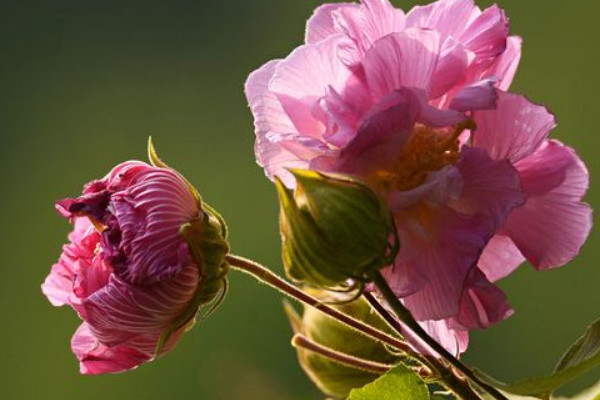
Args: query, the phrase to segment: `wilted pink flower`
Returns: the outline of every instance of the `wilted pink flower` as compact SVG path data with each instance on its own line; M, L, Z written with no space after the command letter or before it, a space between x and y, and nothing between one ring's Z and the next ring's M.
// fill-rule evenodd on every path
M201 210L199 202L184 179L172 169L154 167L141 162L133 161L118 165L105 178L87 183L81 197L58 201L55 208L74 223L74 228L59 260L42 286L43 291L54 306L68 304L76 310L83 322L73 337L71 347L80 362L81 374L96 374L129 370L173 348L187 327L193 320L198 307L197 300L204 283L204 267L191 257L189 245L179 231L184 224L202 222L208 216Z
M509 274L526 259L538 270L561 266L576 256L591 227L591 209L581 201L588 187L588 174L584 165L572 149L547 137L556 122L548 109L532 103L523 96L507 93L520 59L520 38L508 35L508 19L496 5L482 11L469 0L444 0L403 13L385 0L362 0L360 4L342 3L319 6L307 24L306 42L284 59L271 61L250 75L245 89L255 120L257 158L269 177L278 176L290 187L295 183L286 168L300 168L351 174L362 178L386 198L396 220L402 247L394 265L384 271L387 280L415 317L454 352L465 350L468 329L482 329L509 316L513 312L506 303L504 293L492 283Z

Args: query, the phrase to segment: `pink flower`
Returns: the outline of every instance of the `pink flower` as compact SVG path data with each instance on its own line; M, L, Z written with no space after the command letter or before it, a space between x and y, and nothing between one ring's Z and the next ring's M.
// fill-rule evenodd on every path
M55 208L74 223L74 228L59 260L42 286L43 291L53 305L58 306L68 304L76 310L83 322L72 339L71 346L80 363L80 369L82 374L96 374L129 370L173 348L195 316L198 305L196 300L204 282L202 266L190 256L190 247L179 231L183 224L201 222L206 216L185 180L176 172L167 168L157 168L141 162L131 161L116 166L105 178L87 183L81 197L58 201Z
M532 103L523 96L507 93L520 59L520 38L508 35L508 19L496 5L482 11L469 0L445 0L413 9L407 14L395 8L386 0L362 0L360 4L347 3L327 4L318 8L307 24L306 42L284 59L271 61L250 75L245 89L255 120L257 158L269 177L279 176L290 188L295 184L287 168L300 168L351 174L364 180L385 197L395 216L402 247L394 265L384 271L387 280L415 317L454 352L466 349L468 329L483 329L508 317L512 312L502 291L492 283L514 271L526 258L538 270L561 266L576 256L591 228L591 208L581 201L588 187L588 171L572 149L547 137L555 125L554 117L546 108Z

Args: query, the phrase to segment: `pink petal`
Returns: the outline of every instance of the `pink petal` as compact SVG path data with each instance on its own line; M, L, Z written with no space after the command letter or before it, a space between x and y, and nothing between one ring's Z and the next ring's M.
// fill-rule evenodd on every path
M450 108L456 110L466 112L466 111L487 110L496 108L498 96L497 92L494 87L494 80L485 80L469 86L467 86L458 91L450 103Z
M139 174L128 189L114 194L111 201L114 213L119 222L121 234L119 249L127 255L124 265L113 265L120 276L132 283L145 284L154 283L163 279L168 279L190 263L189 251L186 242L180 234L180 229L183 224L200 218L199 207L187 184L180 175L169 169L152 168Z
M273 93L269 91L268 85L280 60L275 60L266 64L250 75L245 85L245 92L251 108L254 118L255 132L256 136L255 151L259 164L264 167L268 177L280 176L288 186L294 179L286 168L307 168L307 163L283 148L276 141L277 135L295 133L296 129L283 109L279 101Z
M495 77L500 80L495 84L500 90L507 91L511 84L516 73L521 57L521 53L522 39L517 36L511 36L507 38L505 51L500 55L487 73L487 76L491 77Z
M455 316L458 312L463 289L463 283L469 272L474 267L479 256L491 234L492 228L489 219L481 214L470 216L463 215L442 206L436 208L420 205L415 218L399 223L400 240L403 245L400 250L395 270L407 269L418 270L420 275L426 277L427 283L414 293L403 298L405 304L417 320L441 319ZM392 287L398 285L395 276L389 279ZM404 210L404 215L409 216L412 212Z
M344 33L348 38L352 39L354 46L348 46L344 51L345 55L343 57L347 65L351 66L358 63L367 51L379 39L389 34L396 32L402 32L405 28L405 16L402 10L396 9L392 6L388 0L362 0L360 6L356 7L347 7L338 9L334 14L335 24L339 31Z
M436 2L425 6L419 6L415 7L408 13L406 23L407 27L415 27L426 28L438 31L445 36L453 36L457 38L462 34L469 21L480 12L474 4L473 0L440 0Z
M126 345L146 354L152 354L161 334L175 322L190 305L198 286L200 277L198 269L194 264L185 268L174 280L148 286L132 286L113 274L107 286L91 295L83 304L86 311L86 319L93 334L102 344L111 347L122 345Z
M443 42L440 58L433 77L433 82L430 97L436 99L445 94L462 81L466 72L470 62L469 55L463 45L452 37L447 37Z
M460 304L460 310L457 317L454 320L458 328L469 329L485 329L508 318L514 313L512 309L506 302L506 296L502 290L487 280L484 274L479 269L474 268L466 279L463 293Z
M477 57L477 62L481 62L488 59L496 57L504 51L506 47L506 41L508 34L508 20L504 12L497 5L493 5L485 10L473 20L472 20L467 28L460 36L460 41L464 44L466 48L474 52Z
M63 251L58 262L52 268L50 273L42 285L42 290L53 306L60 306L71 303L74 295L74 286L78 275L91 266L95 254L95 250L100 240L100 235L94 228L87 217L76 217L74 220L74 231L68 236L71 242L63 247Z
M83 322L77 330L72 339L71 344L72 351L80 361L80 373L90 375L108 373L115 373L122 372L133 369L145 362L149 361L152 357L135 349L125 346L118 346L109 348L99 343L90 330L88 324Z
M419 321L419 325L437 342L449 352L457 357L467 350L469 342L469 335L468 331L454 326L449 318L448 319L438 320ZM413 334L408 329L404 329L402 333L406 338L411 346L420 353L425 355L438 356L435 352L428 347L419 337Z
M536 269L547 269L563 265L575 257L589 234L592 224L592 209L581 200L589 185L589 176L586 167L573 150L556 141L552 141L543 146L537 153L520 161L516 166L521 174L524 189L530 196L525 205L513 211L502 232L509 236L519 249Z
M347 40L341 35L334 35L314 44L299 46L284 60L277 65L269 84L269 90L275 94L296 128L297 133L309 136L321 137L325 131L324 116L316 114L318 102L326 94L330 87L341 93L352 72L339 60L338 51L340 44Z
M508 160L492 160L482 148L471 148L464 146L461 152L461 157L457 165L463 180L463 190L460 197L454 205L457 210L468 214L483 213L490 216L497 229L503 225L512 210L524 204L527 197L522 190L520 177L518 172Z
M411 29L401 33L391 34L377 41L367 53L363 61L367 82L374 98L379 100L389 93L402 88L412 88L421 89L428 93L430 89L440 53L440 37L437 32L417 29Z
M478 268L486 275L487 279L493 282L497 281L509 275L517 269L525 260L525 258L509 237L499 234L497 234L489 241L480 258L478 264Z
M484 148L493 159L508 159L514 163L534 153L546 139L549 133L556 125L554 117L545 107L532 103L523 96L498 91L497 109L488 111L478 111L474 113L474 119L477 125L477 129L473 135L473 145Z
M305 42L308 44L312 44L325 39L330 36L340 33L340 32L336 27L334 23L333 12L342 8L358 8L359 6L353 3L334 3L332 4L324 4L316 8L307 22L305 38Z

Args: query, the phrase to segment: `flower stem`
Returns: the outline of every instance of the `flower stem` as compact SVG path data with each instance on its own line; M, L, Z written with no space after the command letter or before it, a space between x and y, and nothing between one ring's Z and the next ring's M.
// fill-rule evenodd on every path
M393 292L381 274L377 271L373 280L375 285L383 297L403 324L416 335L432 349L441 356L457 370L474 383L487 392L494 398L498 400L508 400L503 394L493 387L480 380L471 370L431 337L428 334L418 323L413 317L409 310L405 308Z
M252 276L256 279L276 289L291 298L320 310L328 316L338 321L364 335L397 349L405 352L414 353L410 347L405 342L398 338L381 331L350 316L322 302L316 298L309 295L283 279L267 268L258 263L240 256L229 255L226 257L231 267Z
M297 348L301 348L318 354L330 360L349 367L377 374L382 374L387 372L394 367L392 365L386 364L360 358L341 352L335 350L317 343L313 341L301 334L295 334L292 340L292 345Z

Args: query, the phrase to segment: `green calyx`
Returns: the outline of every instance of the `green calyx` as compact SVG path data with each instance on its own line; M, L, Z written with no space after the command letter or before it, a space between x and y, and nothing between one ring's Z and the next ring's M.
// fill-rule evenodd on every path
M295 334L301 334L310 340L321 345L339 352L365 360L382 364L391 365L396 364L402 360L401 356L393 354L382 344L371 339L366 338L357 332L330 318L316 309L306 307L302 315L298 314L290 304L285 303L285 309ZM296 347L299 361L303 369L316 386L327 396L337 399L345 399L352 389L359 388L379 377L381 373L366 370L350 365L344 364L304 348ZM376 314L372 312L368 303L362 297L352 302L335 306L339 310L375 327L383 331L393 334L387 324ZM334 298L324 298L325 301L335 302ZM332 295L323 293L319 297Z
M226 256L229 252L228 231L226 223L220 214L208 204L203 201L198 191L182 176L198 205L199 217L180 226L180 233L187 243L190 250L190 255L199 269L200 275L198 287L193 299L187 308L162 334L156 346L155 355L159 355L173 333L185 326L190 330L199 315L201 320L205 319L223 302L228 290L227 274L229 270L229 265L226 260ZM163 168L170 168L157 155L151 139L149 139L148 148L148 153L151 164L156 167Z
M280 222L283 246L283 259L287 274L292 280L318 287L346 287L350 285L359 286L370 280L374 272L392 263L399 249L399 243L392 215L382 199L364 183L350 177L295 169L290 171L296 179L296 189L293 191L286 188L281 181L276 180L281 209Z

